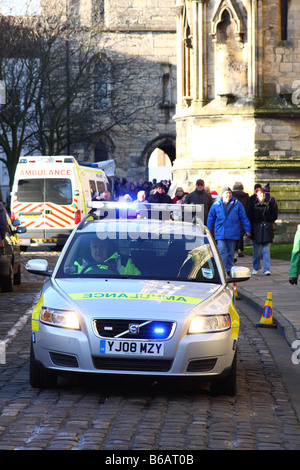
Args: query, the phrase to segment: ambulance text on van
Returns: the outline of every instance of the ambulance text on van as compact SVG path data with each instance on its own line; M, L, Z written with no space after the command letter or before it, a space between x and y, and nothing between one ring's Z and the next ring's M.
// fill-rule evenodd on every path
M87 203L94 195L109 189L109 181L104 171L96 164L79 165L73 156L35 156L31 157L20 157L16 170L11 195L11 219L19 219L27 229L26 233L19 237L21 246L49 246L61 248L71 232L87 212Z

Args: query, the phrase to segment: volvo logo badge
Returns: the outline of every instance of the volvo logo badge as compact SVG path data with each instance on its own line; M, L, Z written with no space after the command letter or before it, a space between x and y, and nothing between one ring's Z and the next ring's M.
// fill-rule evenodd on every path
M139 334L139 324L129 324L129 331L130 333L135 335Z

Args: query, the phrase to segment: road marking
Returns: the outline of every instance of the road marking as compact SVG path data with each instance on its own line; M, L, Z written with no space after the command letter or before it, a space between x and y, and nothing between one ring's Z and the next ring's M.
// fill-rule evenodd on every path
M24 327L28 320L32 315L32 311L38 300L40 296L39 292L34 299L32 306L28 308L24 314L19 319L11 328L1 342L4 343L6 348L8 347L8 346L13 340L16 336Z

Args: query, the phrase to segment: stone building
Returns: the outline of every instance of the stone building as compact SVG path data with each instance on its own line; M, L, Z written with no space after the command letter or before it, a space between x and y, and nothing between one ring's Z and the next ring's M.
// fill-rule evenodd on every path
M278 201L280 217L280 228L275 236L282 241L292 241L296 225L300 220L299 182L300 170L300 6L299 0L176 0L178 48L177 104L175 117L177 135L176 158L173 167L173 178L188 189L194 188L195 180L202 176L208 185L219 191L223 185L231 185L236 181L242 181L246 191L252 194L255 183L270 183L271 193Z
M94 64L94 84L89 91L94 97L90 121L91 136L78 143L69 145L65 153L73 154L80 162L91 162L109 159L115 159L116 175L135 182L140 178L148 179L148 161L153 151L159 149L164 152L174 161L176 157L176 126L172 117L175 113L176 99L177 56L176 39L176 21L175 0L28 0L29 10L17 8L17 2L5 2L0 0L0 13L10 16L24 15L27 10L32 15L52 14L64 19L69 14L73 15L71 22L80 26L84 37L85 28L97 30L99 36L94 36L94 56L98 58L98 62ZM73 66L72 61L64 59L61 65L63 72L60 77L60 85L68 87L67 81ZM3 194L8 192L9 182L7 177L2 184ZM66 50L73 46L66 45Z
M176 64L177 60L175 0L78 0L79 4L79 12L81 23L90 25L93 20L93 10L100 9L103 30L95 47L95 51L101 51L99 63L99 76L95 78L98 85L99 115L96 111L93 127L94 132L92 138L79 147L73 149L81 161L99 161L114 158L116 166L116 175L137 182L139 178L148 179L148 163L151 153L158 148L162 150L174 161L176 156L175 148L176 142L175 123L172 118L175 112L176 98Z

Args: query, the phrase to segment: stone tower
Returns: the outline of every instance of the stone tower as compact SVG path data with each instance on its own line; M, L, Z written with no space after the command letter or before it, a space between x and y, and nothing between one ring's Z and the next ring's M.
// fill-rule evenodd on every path
M173 168L174 179L187 188L194 188L195 180L200 176L213 188L219 190L225 185L231 185L236 181L241 181L246 191L252 194L254 183L270 183L272 195L276 197L279 207L280 221L276 237L282 241L291 241L295 231L295 225L300 222L299 186L300 180L300 5L298 0L176 0L178 47L177 104L175 117L177 136L176 158Z

